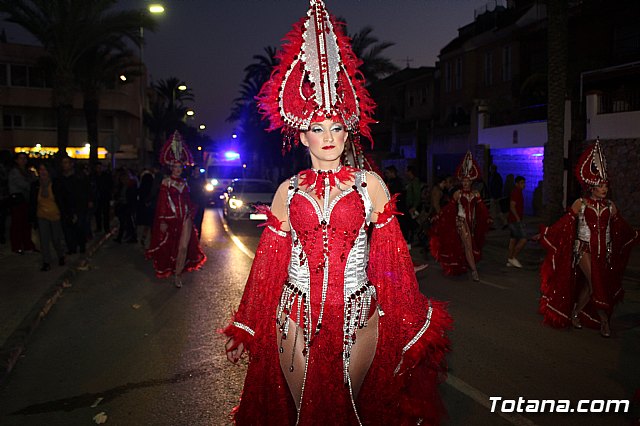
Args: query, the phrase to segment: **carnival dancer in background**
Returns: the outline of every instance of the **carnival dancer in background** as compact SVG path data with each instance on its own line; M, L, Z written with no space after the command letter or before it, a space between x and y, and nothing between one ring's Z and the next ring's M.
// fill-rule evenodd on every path
M479 193L471 189L473 181L480 177L480 169L468 151L456 171L456 177L462 183L462 188L454 192L450 203L445 206L435 218L431 231L431 252L434 257L441 265L445 275L458 275L470 270L473 281L480 281L476 265L481 258L481 253L491 221L488 211Z
M154 221L149 248L146 252L146 257L152 260L157 277L164 278L172 276L176 287L182 287L182 273L198 269L206 262L206 257L200 246L196 231L193 225L193 217L195 210L189 195L189 188L185 179L181 176L185 166L193 164L192 156L180 134L176 131L163 147L160 156L160 163L170 169L170 176L163 179L159 192Z
M261 209L268 217L239 308L225 332L229 338L226 345L228 359L236 363L245 351L250 352L249 365L239 406L233 411L237 425L437 424L444 410L437 391L449 342L445 334L451 322L443 304L420 294L408 249L395 216L394 198L390 198L382 179L375 173L342 165L345 152L354 147L359 152L359 135L369 138L374 105L357 70L358 62L339 23L329 16L321 0L311 0L310 11L287 36L288 42L279 54L279 63L258 96L260 110L270 121L270 130L281 128L286 144L300 141L308 148L313 168L301 172L279 186L270 209Z
M546 324L556 327L572 326L578 329L585 325L599 329L603 338L611 335L610 320L614 306L623 299L622 279L632 246L640 240L638 231L631 228L619 213L614 203L607 198L609 182L607 176L606 162L598 140L581 155L576 168L576 177L585 190L586 195L576 200L566 214L550 227L541 226L540 242L548 251L541 268L541 296L539 309Z

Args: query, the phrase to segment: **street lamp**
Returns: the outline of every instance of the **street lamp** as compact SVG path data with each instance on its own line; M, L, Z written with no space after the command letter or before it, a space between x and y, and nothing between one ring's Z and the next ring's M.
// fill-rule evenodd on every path
M146 165L146 146L144 132L144 125L143 118L145 98L146 75L144 61L144 28L142 22L142 18L144 11L140 11L140 15L141 21L139 29L140 43L140 95L139 118L139 135L140 139L139 144L140 159L143 166ZM163 14L165 11L164 7L160 4L150 4L148 7L148 12L154 15Z
M194 116L195 114L195 112L193 110L189 109L186 111L186 115L190 117Z
M206 125L204 124L200 124L199 127L200 130L204 130L206 129Z
M182 84L178 86L177 85L177 89L181 91L186 91L187 87L186 85Z

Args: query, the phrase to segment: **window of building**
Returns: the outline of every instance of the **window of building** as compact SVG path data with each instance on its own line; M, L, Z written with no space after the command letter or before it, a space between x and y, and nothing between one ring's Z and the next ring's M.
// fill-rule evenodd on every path
M455 89L459 91L462 87L462 60L463 59L459 58L456 60L455 67Z
M637 56L640 52L640 29L636 23L632 25L623 25L617 26L614 30L614 38L613 45L614 55L617 57Z
M492 85L493 83L493 77L492 73L493 67L493 57L492 52L486 52L484 58L484 85L488 87Z
M452 63L449 62L445 63L445 91L447 92L451 92L452 86L452 75L451 64Z
M8 81L7 64L5 63L0 63L0 86L6 86L8 85Z
M26 65L21 65L11 64L10 66L11 86L17 86L24 87L28 86L28 74Z
M29 83L29 87L34 87L39 88L50 87L47 84L47 78L45 70L43 68L35 67L29 67L28 71Z
M10 130L16 128L22 128L23 126L23 118L21 115L11 114L3 114L3 128L6 130Z
M502 82L511 81L512 77L511 62L512 62L511 53L511 46L504 46L502 53Z

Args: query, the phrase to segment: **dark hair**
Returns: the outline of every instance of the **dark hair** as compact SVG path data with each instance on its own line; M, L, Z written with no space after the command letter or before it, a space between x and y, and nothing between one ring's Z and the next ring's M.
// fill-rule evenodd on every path
M522 181L525 181L525 178L522 176L517 176L515 179L515 183L518 183Z

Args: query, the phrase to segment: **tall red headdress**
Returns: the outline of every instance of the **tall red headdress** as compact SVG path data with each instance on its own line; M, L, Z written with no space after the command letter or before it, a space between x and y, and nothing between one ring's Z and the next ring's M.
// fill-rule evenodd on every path
M194 164L194 161L192 155L182 137L180 133L176 130L170 138L165 143L160 152L159 160L162 165L167 166L171 166L175 164L180 164L190 166Z
M467 178L473 181L481 176L480 168L476 161L474 160L470 151L467 151L462 161L457 168L455 174L458 180L462 180L463 178Z
M260 112L270 122L269 131L280 129L284 136L283 149L290 149L292 141L297 144L297 134L302 131L307 131L311 122L331 119L342 122L350 133L355 146L359 148L359 139L361 135L372 141L369 125L374 122L372 116L375 105L364 85L364 78L357 68L362 63L352 51L349 39L343 34L343 25L329 15L322 0L310 0L310 7L305 18L301 19L286 36L284 45L278 55L279 63L274 69L270 78L263 86L257 98Z
M575 173L578 180L582 185L589 186L596 186L602 183L608 183L606 160L598 139L596 142L584 151L581 155L576 166Z

